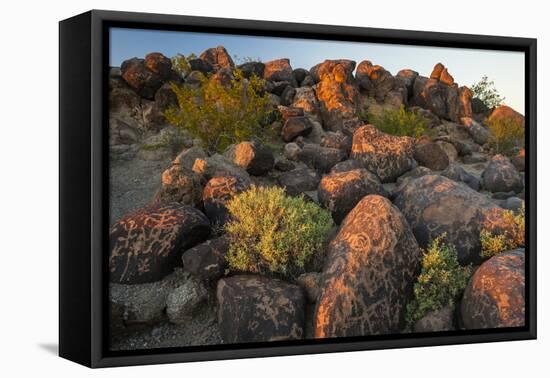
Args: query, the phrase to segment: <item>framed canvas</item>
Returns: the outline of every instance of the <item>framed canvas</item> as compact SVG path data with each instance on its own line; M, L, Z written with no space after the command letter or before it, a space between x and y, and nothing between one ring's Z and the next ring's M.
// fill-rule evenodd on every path
M104 11L94 10L60 22L60 186L59 355L90 367L99 367L531 339L536 337L536 39Z

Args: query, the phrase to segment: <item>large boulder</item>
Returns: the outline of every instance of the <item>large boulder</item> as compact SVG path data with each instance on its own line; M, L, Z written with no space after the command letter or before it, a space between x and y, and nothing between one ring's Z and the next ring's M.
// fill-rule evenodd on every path
M250 180L239 176L228 175L214 177L208 181L204 188L202 197L204 205L205 212L212 224L219 226L223 225L228 221L229 215L228 209L225 205L232 197L249 189L251 184Z
M163 84L162 78L158 73L154 72L147 68L143 59L133 58L123 62L121 66L121 71L122 77L128 85L134 89L142 98L153 99L156 92Z
M515 166L518 171L523 172L525 171L525 150L526 149L522 148L517 151L517 152L511 159L512 164Z
M490 161L482 175L483 188L491 192L511 192L519 193L523 188L523 181L518 171L508 158L502 155L495 155Z
M505 105L501 105L493 110L486 121L490 122L495 121L510 120L521 125L525 126L525 120L524 116L510 107Z
M282 128L281 135L282 139L286 142L290 142L299 136L306 136L310 134L313 128L313 124L311 120L307 117L303 116L298 116L294 117L289 117L284 124Z
M260 176L270 171L273 167L275 162L273 153L270 148L257 142L250 142L246 141L230 147L225 153L225 154L232 162L246 170L249 174L253 175Z
M210 224L205 215L198 210L190 206L172 203L167 205L152 205L125 216L111 227L109 237L110 248L109 265L109 278L111 282L116 283L132 284L158 281L173 271L175 267L181 265L181 256L182 252L206 239L210 232Z
M234 63L231 57L227 51L223 46L216 46L218 47L208 49L201 53L200 58L212 66L215 71L222 69L230 69L230 70L234 68Z
M355 131L353 135L352 148L351 157L359 162L363 167L377 175L382 182L389 182L394 181L398 177L415 166L414 153L414 139L409 137L401 136L392 136L384 133L371 125L364 125Z
M417 76L418 78L419 74L419 73L413 70L409 69L402 69L397 73L396 78L406 90L407 92L407 98L411 97L413 93L414 82Z
M162 173L161 180L162 185L155 195L154 203L161 204L165 204L174 202L194 206L200 205L202 193L202 188L204 184L202 177L185 166L177 164L174 164Z
M313 78L316 83L326 79L331 80L335 80L339 82L353 82L353 72L356 66L356 62L352 60L344 59L337 59L335 60L326 60L316 65L310 69L310 74Z
M321 178L315 170L308 168L300 168L281 174L278 178L278 182L280 186L284 187L286 193L294 196L309 191L316 190Z
M304 335L305 299L301 288L283 281L260 276L239 275L218 280L217 289L218 313L218 322L223 341L227 344L235 343L276 341L302 339Z
M265 62L264 64L263 79L270 81L282 81L293 82L293 77L292 73L293 71L289 59L285 58Z
M443 170L449 165L449 159L447 154L437 143L430 141L422 141L415 144L414 157L419 164L432 170L438 171Z
M379 101L384 101L389 94L393 91L398 90L399 83L393 75L383 67L379 65L373 65L369 60L365 60L358 65L356 73L356 78L362 89L366 90L367 94L375 98Z
M293 100L292 107L299 108L303 109L304 113L310 116L316 120L321 121L320 105L316 97L315 92L312 87L302 87L300 88L296 88L296 92Z
M316 169L322 172L328 172L333 166L346 158L347 154L342 150L337 148L325 147L315 144L307 143L302 147L298 153L298 160L304 162L308 167Z
M318 197L321 204L326 208L331 211L333 219L338 225L345 217L357 204L364 196L371 194L378 194L383 195L385 192L377 176L371 173L365 169L361 168L339 173L333 173L323 176L318 188Z
M329 132L324 133L320 141L320 146L325 147L334 148L342 150L347 156L351 150L352 141L350 136L346 135L339 131L337 132Z
M410 299L415 278L418 272L421 255L418 245L404 217L390 201L381 196L370 195L363 198L344 220L338 233L329 246L321 279L320 291L314 317L314 334L315 338L361 336L379 334L391 334L401 331L406 305Z
M485 220L489 215L503 218L504 210L495 205L489 198L473 190L464 184L456 182L446 177L435 175L426 175L409 181L398 188L395 194L394 204L399 208L409 223L420 246L425 248L437 237L445 233L447 242L456 247L459 262L463 265L480 262L479 252L481 248L479 236Z
M146 68L155 73L159 75L162 80L165 81L169 79L172 72L172 64L170 59L165 56L161 53L157 52L153 52L146 55L144 60L144 64Z
M342 130L343 122L356 117L356 113L358 101L358 92L353 77L352 72L356 62L344 60L326 60L310 72L315 72L320 81L313 87L319 101L322 121L325 129L335 131Z
M479 123L470 117L462 117L460 120L463 126L468 132L472 139L479 145L483 145L489 141L490 135L489 130Z
M263 74L265 66L262 62L246 62L238 66L238 69L241 70L245 78L249 78L253 76L254 75L258 77L259 78L263 78Z
M433 332L450 331L455 329L453 322L454 314L454 306L447 305L439 310L428 311L423 317L416 321L413 327L414 332Z
M209 240L185 251L182 256L183 266L184 270L201 279L209 282L213 282L221 277L224 273L226 266L226 256L229 246L229 240L224 236L223 236Z
M485 262L476 271L470 280L462 298L461 307L461 312L463 324L466 329L478 329L506 327L520 327L525 325L525 253L523 249L517 249L496 255Z

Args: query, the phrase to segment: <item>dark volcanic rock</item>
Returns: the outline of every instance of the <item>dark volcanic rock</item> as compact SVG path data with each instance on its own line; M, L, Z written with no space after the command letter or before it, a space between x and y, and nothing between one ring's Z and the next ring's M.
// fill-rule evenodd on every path
M194 58L196 59L190 59L188 62L191 69L191 71L197 71L206 74L211 72L214 71L214 67L211 64L204 60L199 58Z
M333 166L346 158L346 153L342 150L336 148L322 147L316 144L305 144L298 153L298 160L304 162L308 167L316 169L322 172L328 172Z
M495 155L492 159L482 175L483 188L491 192L508 192L512 191L519 194L523 188L523 182L520 174L508 158L502 155Z
M507 327L520 327L525 325L525 253L523 248L499 254L484 262L471 278L462 298L461 311L463 324L466 329L475 329Z
M295 117L303 117L304 115L304 111L302 108L293 106L289 106L279 105L281 106L277 106L277 110L278 110L282 118L282 121L285 122L289 119Z
M293 78L292 73L292 69L289 59L285 58L274 60L264 63L264 67L263 78L270 81L283 81L292 82Z
M293 70L293 75L296 80L298 84L301 84L306 77L309 73L306 69L300 68L298 68Z
M310 134L313 128L313 125L309 118L304 116L299 117L291 117L287 119L283 126L281 135L283 140L286 142L290 142L299 136L306 136Z
M225 154L232 162L246 170L249 174L259 176L269 172L273 167L275 162L273 153L271 149L257 142L242 142L229 148Z
M414 139L409 137L391 136L380 131L375 127L371 125L365 125L356 130L353 136L351 157L359 162L363 167L377 175L382 182L388 182L395 181L395 179L414 167L415 163L413 156L414 150Z
M291 86L287 86L283 91L280 96L281 100L281 104L285 106L289 106L293 103L296 92L295 88Z
M421 165L426 167L430 169L438 171L443 170L449 165L449 160L447 155L439 145L434 142L428 141L415 144L414 159Z
M525 171L525 149L521 148L511 159L512 164L515 166L518 171L523 172Z
M154 199L154 203L161 204L166 204L174 202L193 206L197 206L201 202L202 190L204 183L201 176L185 166L177 164L174 164L164 171L161 177L162 186L157 192Z
M321 120L320 110L320 106L315 94L313 88L309 87L304 87L300 88L297 88L294 97L293 102L291 105L292 107L299 108L303 109L303 112L311 116L315 119L319 121Z
M223 68L228 69L234 69L234 62L229 54L223 46L216 46L218 47L206 49L200 56L200 58L210 64L213 68L216 71Z
M253 76L254 75L258 77L259 78L263 78L263 76L265 65L261 62L247 62L238 66L238 68L242 71L245 78L249 78Z
M321 178L315 170L307 168L300 168L285 173L279 176L278 181L281 186L284 187L286 192L290 195L297 195L304 192L316 190Z
M395 194L394 204L399 208L409 223L420 246L426 248L430 242L438 236L446 232L446 241L456 246L459 262L463 265L480 262L479 252L481 248L479 236L485 221L488 216L502 218L503 210L497 206L486 196L471 189L464 184L456 182L446 177L434 175L427 175L409 181L398 188Z
M121 66L122 77L126 82L131 87L142 97L149 99L153 99L156 92L162 85L163 83L160 75L150 70L146 67L143 59L134 58L124 61Z
M345 60L327 60L311 69L311 73L317 75L320 81L314 87L315 92L320 105L320 112L322 119L324 128L330 130L335 131L342 130L343 122L356 116L358 100L358 91L354 82L352 72L356 62Z
M406 304L412 294L412 288L419 266L421 255L418 245L404 217L390 201L380 196L370 195L363 198L344 220L337 235L330 243L321 279L320 292L314 318L314 333L316 338L335 337L362 336L376 334L388 334L399 332L403 324Z
M377 194L384 195L385 192L377 176L362 168L340 173L333 173L323 176L319 185L318 192L318 197L321 204L326 208L331 211L334 221L339 225L345 217L357 204L364 196L371 194Z
M215 176L207 182L203 192L203 199L205 212L213 225L222 226L228 220L229 214L228 210L225 205L233 196L248 190L251 184L249 180L241 176L229 175Z
M455 181L463 182L467 185L474 190L478 191L481 187L481 183L479 179L473 175L469 173L463 168L459 165L455 163L451 163L441 174L441 175L449 178Z
M320 146L327 147L339 149L343 151L348 155L351 150L352 141L350 137L346 135L341 132L332 132L328 131L321 138Z
M305 299L300 287L275 279L259 276L240 275L222 279L218 283L217 289L218 311L218 323L220 327L220 332L224 343L259 342L301 339L304 335Z
M471 137L477 144L482 145L488 142L490 135L490 131L470 117L462 117L460 120L463 126L468 132Z
M162 54L157 52L153 52L155 53L150 53L145 56L144 64L146 68L153 72L158 74L163 81L168 79L170 76L172 71L171 70L172 67L171 60Z
M356 74L356 78L363 88L367 90L367 93L379 101L383 101L390 92L396 89L398 83L395 77L392 76L390 72L386 70L381 66L372 64L369 60L365 60L358 65ZM368 77L370 84L370 88L367 88L365 82Z
M198 210L189 206L178 204L170 204L168 205L152 205L125 216L114 224L110 230L110 255L109 260L110 282L130 284L158 281L173 271L174 267L181 265L181 252L206 239L210 231L210 224L205 216Z
M206 281L212 282L222 277L227 264L225 258L229 245L229 241L226 237L222 236L215 239L209 240L190 249L184 252L182 258L184 270Z

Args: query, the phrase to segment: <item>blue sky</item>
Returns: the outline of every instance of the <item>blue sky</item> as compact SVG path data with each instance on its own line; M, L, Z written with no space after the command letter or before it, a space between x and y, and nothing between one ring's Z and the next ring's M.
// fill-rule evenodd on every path
M309 68L326 59L348 58L358 62L367 59L386 68L393 74L404 68L410 68L425 76L429 76L434 65L439 61L444 64L459 85L470 85L478 81L485 74L493 81L499 93L505 97L505 103L524 115L524 53L518 52L395 45L354 42L329 41L286 38L228 35L114 28L110 32L110 66L119 66L122 61L134 57L143 57L150 52L160 52L169 57L180 53L186 55L193 53L198 55L207 48L223 45L232 56L258 58L263 62L280 58L289 58L293 68Z

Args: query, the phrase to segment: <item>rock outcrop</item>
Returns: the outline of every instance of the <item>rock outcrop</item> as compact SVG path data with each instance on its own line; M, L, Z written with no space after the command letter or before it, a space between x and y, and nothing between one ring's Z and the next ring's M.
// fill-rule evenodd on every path
M502 155L495 155L491 160L482 175L483 188L491 192L512 192L519 193L523 188L523 181L519 173L510 160L510 159Z
M363 167L377 175L383 183L393 181L407 171L413 168L415 164L414 156L414 139L409 137L393 136L383 133L375 127L371 125L365 125L358 129L353 136L351 157L360 163Z
M334 221L339 224L345 217L357 204L364 196L371 194L386 194L379 180L376 176L365 169L361 168L339 173L333 173L323 176L319 185L318 192L318 197L321 204L326 208L331 211Z
M196 209L187 205L175 204L167 205L152 205L125 216L114 224L110 230L109 278L111 282L116 283L132 284L158 281L173 271L174 267L181 265L181 255L183 251L205 240L210 232L210 224L206 216Z
M209 180L205 186L202 196L205 212L213 225L222 226L229 220L229 212L225 205L232 197L249 189L251 184L249 180L240 176L228 175L224 175L222 176L216 176Z
M360 336L398 332L401 328L406 304L412 294L412 286L419 268L420 258L420 250L405 218L389 200L377 195L370 195L363 198L344 220L337 235L330 244L321 278L320 291L314 317L314 334L315 338Z
M220 279L217 286L218 319L221 335L225 343L229 344L234 343L293 340L303 338L304 334L305 300L303 293L300 287L275 279L259 276L241 275Z
M499 254L484 262L472 277L464 293L461 305L461 312L463 324L466 329L496 328L503 327L522 327L525 323L525 253L523 248Z
M463 265L480 262L480 247L479 235L485 219L493 211L502 218L504 210L495 205L489 198L473 190L464 184L453 181L446 177L434 175L427 175L409 181L398 188L395 194L394 204L399 208L409 223L420 246L426 248L430 242L440 235L446 233L446 241L456 247L459 261Z

